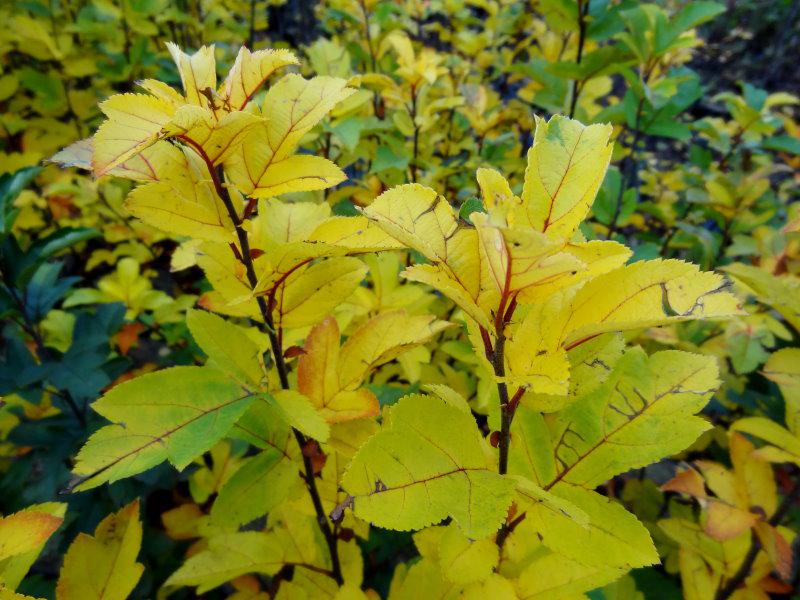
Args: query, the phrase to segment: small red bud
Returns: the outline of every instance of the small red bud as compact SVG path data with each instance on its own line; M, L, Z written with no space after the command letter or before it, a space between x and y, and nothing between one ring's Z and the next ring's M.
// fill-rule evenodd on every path
M492 447L497 448L499 444L500 438L500 432L498 431L493 431L490 435L489 440Z

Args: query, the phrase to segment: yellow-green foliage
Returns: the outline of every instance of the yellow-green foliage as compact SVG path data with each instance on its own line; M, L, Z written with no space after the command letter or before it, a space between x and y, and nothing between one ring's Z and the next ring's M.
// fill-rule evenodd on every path
M275 42L264 18L279 2L82 2L20 4L0 9L10 25L2 35L0 186L0 313L4 320L0 394L0 599L174 597L388 599L505 599L646 598L656 589L694 600L760 599L796 585L797 476L800 465L800 219L795 191L800 132L791 112L798 98L750 86L709 97L688 62L704 43L696 28L723 12L718 3L479 2L326 0L314 8L321 37L306 45ZM692 110L702 98L716 108L697 119Z

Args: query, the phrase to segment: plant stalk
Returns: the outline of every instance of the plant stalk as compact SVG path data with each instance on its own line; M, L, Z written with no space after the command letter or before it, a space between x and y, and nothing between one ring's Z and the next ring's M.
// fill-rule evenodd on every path
M242 225L242 221L227 190L222 183L223 177L222 168L216 168L201 147L187 138L181 138L194 148L205 162L212 179L215 190L222 201L235 228L240 248L239 260L245 268L250 288L255 289L258 281L254 266L250 248L248 234ZM342 585L343 579L337 545L337 541L324 510L317 486L311 458L304 451L308 440L303 433L293 427L293 433L303 455L303 477L312 499L318 524L327 544L331 560L331 575L338 585ZM282 389L290 389L287 366L284 359L280 340L274 326L271 310L263 296L256 296L256 300L270 340L271 350Z
M724 586L720 587L715 597L715 600L727 600L733 595L748 576L762 547L761 543L754 531L751 534L751 545L737 572L726 582ZM798 480L793 488L785 497L773 515L768 521L768 524L774 527L780 524L787 514L794 502L800 499L800 480Z

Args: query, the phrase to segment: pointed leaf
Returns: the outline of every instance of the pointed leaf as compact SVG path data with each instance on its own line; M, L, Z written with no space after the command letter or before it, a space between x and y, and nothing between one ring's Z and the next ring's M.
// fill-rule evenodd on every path
M452 516L467 536L477 539L487 537L500 527L511 499L513 481L498 474L485 453L482 439L472 417L434 397L416 395L403 398L391 408L380 431L367 441L352 460L342 481L342 486L353 498L353 509L357 516L378 526L401 530L418 529Z
M56 599L61 600L124 600L129 597L144 571L144 566L136 561L142 541L142 527L139 517L139 502L136 500L121 510L106 517L97 527L93 536L81 533L74 540L65 554L56 590Z
M95 411L115 423L102 428L91 436L78 455L74 473L79 476L77 490L84 490L140 473L167 459L180 470L211 447L225 435L251 402L251 392L241 386L220 371L207 367L186 366L169 368L119 384L92 405Z

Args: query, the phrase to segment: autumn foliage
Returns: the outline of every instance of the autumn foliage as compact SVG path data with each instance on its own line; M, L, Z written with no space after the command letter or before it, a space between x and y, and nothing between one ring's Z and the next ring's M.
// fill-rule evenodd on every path
M637 3L537 2L529 15L515 3L321 2L317 17L327 36L304 48L268 48L252 9L247 47L235 41L244 21L215 3L218 46L199 43L209 32L125 0L122 71L114 77L78 59L84 43L98 53L104 44L81 29L89 12L51 14L52 22L73 17L74 28L49 34L40 17L13 8L7 65L31 60L52 66L58 104L20 68L0 78L8 167L0 180L0 311L6 318L0 393L0 600L121 598L543 599L682 597L693 600L760 599L796 590L800 438L800 272L796 175L799 130L792 114L797 98L748 86L713 96L722 116L694 117L705 90L687 63L702 42L696 30L723 10L714 2L679 2L672 8ZM23 109L18 84L35 96L42 118L72 121L77 128L38 145L8 129ZM168 41L149 50L145 32L166 25L193 51ZM97 103L77 95L80 73L96 81ZM24 42L47 40L48 51L25 50ZM438 14L448 15L453 28L439 28Z

